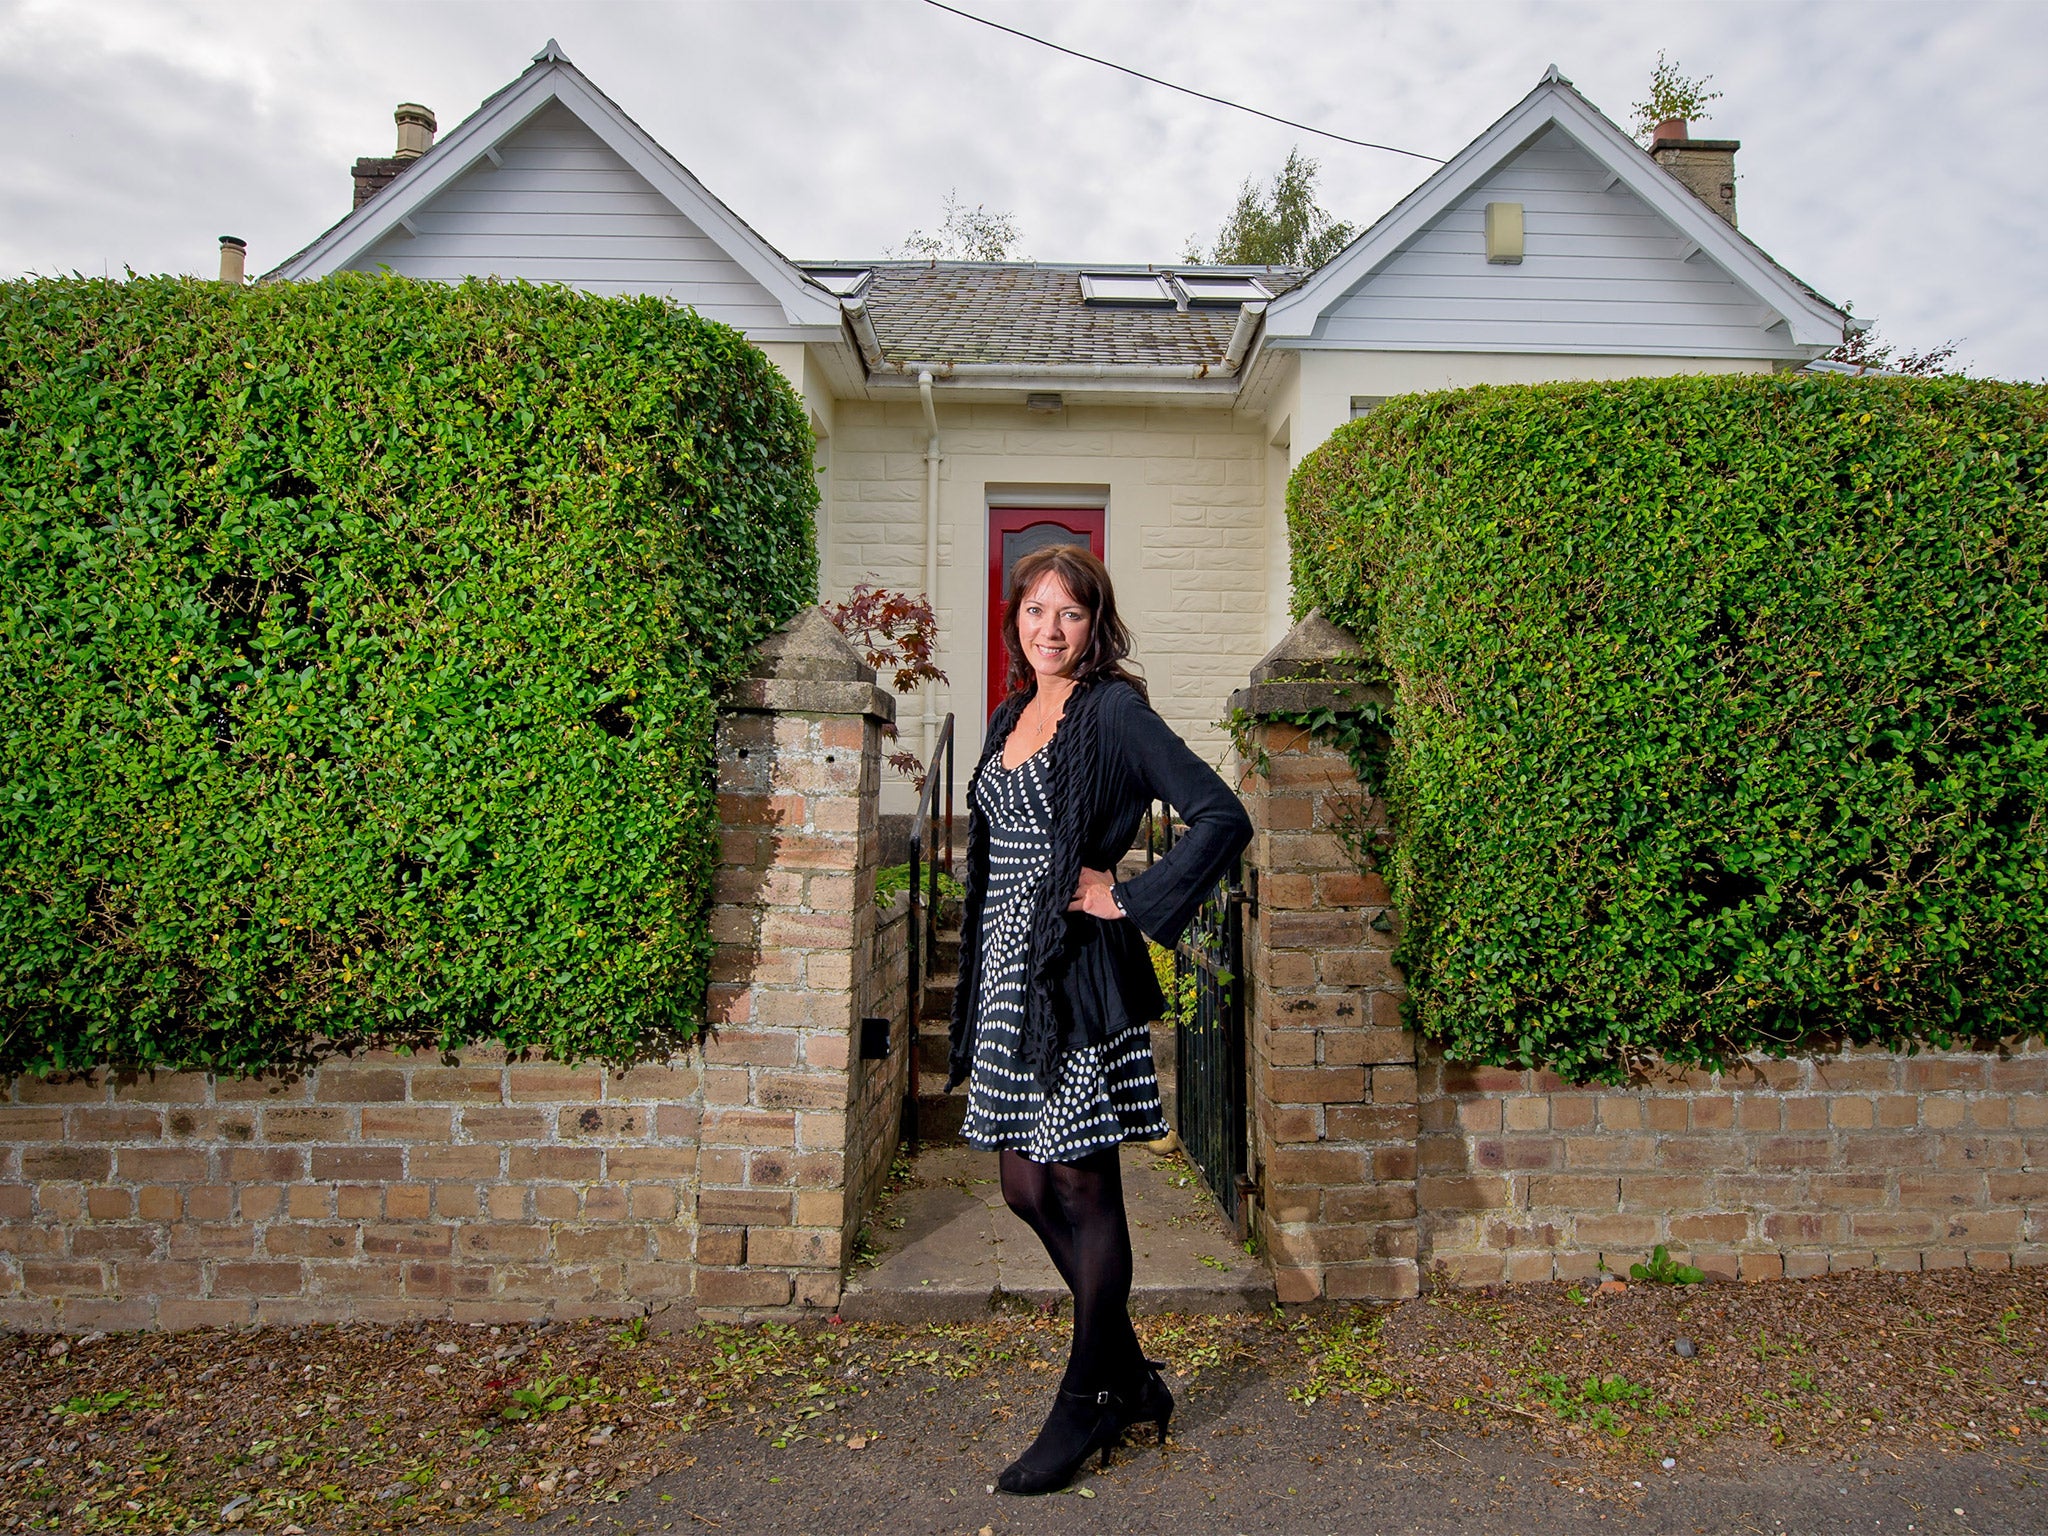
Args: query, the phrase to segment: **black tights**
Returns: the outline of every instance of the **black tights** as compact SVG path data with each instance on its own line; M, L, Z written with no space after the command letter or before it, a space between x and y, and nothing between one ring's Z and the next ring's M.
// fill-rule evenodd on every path
M1089 1392L1116 1386L1136 1376L1142 1355L1127 1311L1133 1268L1118 1149L1110 1146L1073 1163L1036 1163L1010 1148L1000 1151L1001 1188L1007 1205L1034 1229L1074 1297L1075 1332L1063 1386Z

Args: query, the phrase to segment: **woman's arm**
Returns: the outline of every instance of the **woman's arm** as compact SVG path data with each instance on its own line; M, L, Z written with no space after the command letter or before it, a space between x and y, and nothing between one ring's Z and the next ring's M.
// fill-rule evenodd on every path
M1148 797L1164 800L1188 827L1169 852L1134 879L1116 883L1103 899L1114 898L1125 914L1153 941L1172 948L1215 885L1252 837L1251 823L1234 792L1133 692L1105 724L1117 736L1117 747Z

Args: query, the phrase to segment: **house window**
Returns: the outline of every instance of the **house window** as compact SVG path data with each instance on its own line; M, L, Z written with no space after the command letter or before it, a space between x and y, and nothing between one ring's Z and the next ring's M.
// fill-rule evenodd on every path
M1094 304L1172 305L1176 302L1163 276L1127 273L1081 273L1080 280L1084 300Z
M1274 295L1257 279L1245 276L1200 274L1174 274L1174 280L1192 304L1238 304L1268 301Z
M1357 420L1367 415L1384 403L1390 397L1378 395L1353 395L1350 401L1350 419Z
M863 268L846 268L842 269L810 269L807 275L829 291L842 298L854 296L864 287L871 276L871 270Z

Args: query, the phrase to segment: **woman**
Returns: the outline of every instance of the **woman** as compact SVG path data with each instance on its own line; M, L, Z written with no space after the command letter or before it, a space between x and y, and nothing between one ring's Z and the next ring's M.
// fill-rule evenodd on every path
M995 713L967 794L970 811L960 976L952 1025L950 1087L969 1082L966 1139L998 1150L1005 1202L1036 1231L1074 1297L1075 1332L1068 1365L1051 1413L1033 1445L1001 1474L998 1487L1017 1494L1057 1491L1096 1450L1104 1456L1131 1423L1155 1422L1163 1439L1174 1403L1155 1362L1144 1359L1127 1311L1133 1264L1120 1175L1119 1144L1166 1135L1147 1027L1165 1011L1144 938L1171 946L1250 836L1250 823L1232 793L1150 709L1143 683L1122 666L1130 646L1103 563L1079 548L1055 545L1021 557L1012 569L1004 624L1009 694ZM1169 854L1135 878L1119 883L1113 873L1153 799L1164 799L1188 826Z

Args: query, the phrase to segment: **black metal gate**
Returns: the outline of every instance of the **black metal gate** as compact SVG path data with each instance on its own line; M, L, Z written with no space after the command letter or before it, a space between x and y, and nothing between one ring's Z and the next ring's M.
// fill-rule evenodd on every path
M1181 1142L1212 1193L1242 1234L1248 1213L1245 1202L1248 1167L1246 1067L1242 921L1248 898L1241 879L1241 867L1235 863L1190 924L1175 955L1177 1034L1177 1120Z

